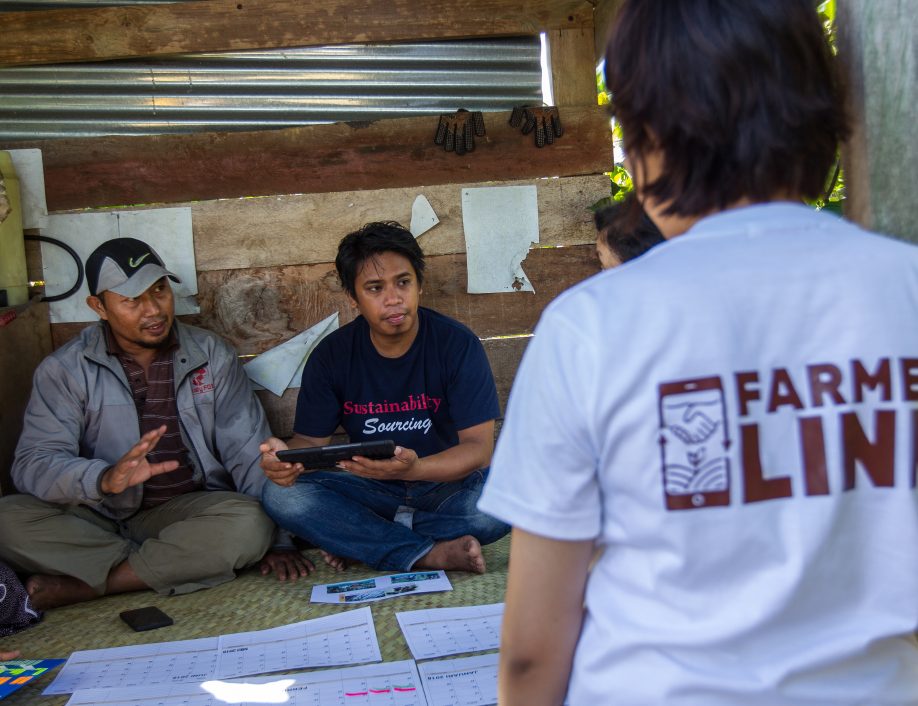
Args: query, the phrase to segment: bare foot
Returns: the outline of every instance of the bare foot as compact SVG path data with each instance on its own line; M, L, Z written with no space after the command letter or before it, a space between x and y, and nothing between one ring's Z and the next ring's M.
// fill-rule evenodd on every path
M320 549L320 552L326 564L336 571L342 571L348 568L349 564L349 560L345 557L341 557Z
M89 585L82 581L73 577L61 575L48 575L36 574L27 579L25 587L31 599L32 606L36 609L43 610L59 607L96 598L97 594Z
M6 652L4 651L0 651L0 661L7 661L16 659L20 657L20 653L17 649L13 651Z
M481 574L485 573L486 569L485 561L481 551L481 545L475 537L467 535L456 539L436 543L428 553L416 562L412 568L458 570Z

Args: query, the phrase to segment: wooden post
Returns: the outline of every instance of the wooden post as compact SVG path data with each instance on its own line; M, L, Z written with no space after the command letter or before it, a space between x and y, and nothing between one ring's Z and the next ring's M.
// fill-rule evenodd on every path
M918 142L915 123L918 112L918 17L913 3L908 0L837 0L838 47L847 85L852 134L843 151L847 193L845 215L868 228L918 243L918 220L915 216L915 188L918 183Z
M596 60L594 52L593 26L547 31L549 65L551 69L554 104L560 107L593 105L597 104L596 82L595 75Z
M594 44L597 63L604 58L606 43L615 15L625 0L597 0L594 11Z

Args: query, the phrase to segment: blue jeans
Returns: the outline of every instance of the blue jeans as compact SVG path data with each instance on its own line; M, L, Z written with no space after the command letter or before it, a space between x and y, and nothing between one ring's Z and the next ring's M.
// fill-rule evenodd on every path
M292 487L283 487L270 482L265 483L262 500L265 511L279 526L333 554L361 561L376 569L407 571L439 541L472 535L483 545L496 541L509 532L510 526L478 511L476 506L488 473L479 469L460 481L446 483L373 480L338 471L317 471L300 475Z

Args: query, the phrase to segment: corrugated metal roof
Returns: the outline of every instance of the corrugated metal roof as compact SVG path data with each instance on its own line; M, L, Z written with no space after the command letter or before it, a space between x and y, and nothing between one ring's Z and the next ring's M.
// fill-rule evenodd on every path
M185 55L152 61L127 61L0 69L0 137L3 141L63 137L265 129L327 122L367 120L451 112L460 107L485 111L509 110L516 105L542 102L539 37L516 38L401 44L347 45L233 53ZM0 3L0 8L9 9L10 1Z

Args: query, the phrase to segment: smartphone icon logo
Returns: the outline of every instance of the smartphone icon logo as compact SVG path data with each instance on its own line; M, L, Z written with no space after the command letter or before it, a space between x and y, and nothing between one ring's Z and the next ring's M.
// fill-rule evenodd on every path
M730 501L729 449L730 445L722 382L719 377L714 376L659 384L659 398L660 444L664 494L667 509L676 510L728 505Z

